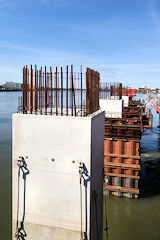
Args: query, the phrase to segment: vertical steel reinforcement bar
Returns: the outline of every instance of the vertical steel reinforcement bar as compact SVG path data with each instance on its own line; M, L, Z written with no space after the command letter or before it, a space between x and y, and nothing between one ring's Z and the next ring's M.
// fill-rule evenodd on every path
M38 76L39 71L37 69L36 78L36 85L37 99L37 111L39 108L39 74Z
M86 114L88 114L88 67L86 70Z
M45 103L44 102L44 96L45 86L44 88L45 83L44 85L45 79L44 81L45 77L45 74L43 70L43 78L42 87L43 85L42 90L42 107L44 112Z
M61 66L61 114L63 117L63 70Z
M42 114L42 66L39 72L39 101L40 111L41 116Z
M51 85L51 114L52 116L53 103L53 89L52 76L52 67L50 67L50 71Z
M31 78L30 91L30 112L32 115L33 109L33 73L32 64L31 67L31 71L30 75L31 73Z
M122 83L120 83L119 86L119 99L122 99Z
M25 77L26 75L25 80L25 87L24 85L25 93L25 113L27 113L27 86L28 72L28 67L26 64L26 68Z
M56 115L58 115L57 102L57 68L56 66L56 70L55 75L56 73L55 80L56 80L55 89L56 95L55 93L56 99L55 98L56 101Z
M97 110L99 110L99 100L100 86L100 75L98 71L97 74ZM108 89L107 90L108 92Z
M27 80L27 114L29 110L29 70L28 68L27 77L28 75Z
M88 114L92 113L91 112L91 70L92 69L88 68L88 92L87 90L88 94Z
M37 113L37 69L35 64L35 82L34 91L34 95L35 109L35 113Z
M45 68L45 114L47 114L47 78L46 65Z
M83 92L82 79L82 66L81 64L80 68L81 82L81 117L82 115L82 104L83 98L82 100L83 96Z
M49 96L50 98L49 94L50 90L49 92L49 73L47 71L47 110L49 107L50 101Z
M22 93L22 98L23 102L22 107L23 113L24 115L24 93L26 92L24 92L25 78L25 67L23 67L23 80Z
M73 117L73 65L71 65L71 113Z
M68 64L66 67L66 114L68 117Z
M94 112L94 72L92 69L90 72L90 90L91 94L90 101L90 114Z

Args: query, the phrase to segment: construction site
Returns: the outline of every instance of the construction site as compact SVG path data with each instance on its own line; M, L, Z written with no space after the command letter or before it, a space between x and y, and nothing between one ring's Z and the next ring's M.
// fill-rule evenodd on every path
M18 108L17 113L13 115L12 121L13 127L13 144L12 163L13 183L12 187L13 197L12 201L13 239L23 235L24 239L27 233L28 239L53 239L67 239L68 235L72 239L103 240L103 196L113 195L117 197L132 198L139 198L140 192L139 185L141 165L141 138L144 131L152 131L152 111L146 107L146 102L137 100L135 90L116 82L103 82L100 78L100 73L88 67L84 73L81 65L79 73L74 71L73 65L54 69L45 67L39 69L31 66L23 67L23 85L22 96L18 100ZM157 102L149 97L146 99L153 105ZM23 189L21 194L19 188ZM40 200L42 207L38 204Z

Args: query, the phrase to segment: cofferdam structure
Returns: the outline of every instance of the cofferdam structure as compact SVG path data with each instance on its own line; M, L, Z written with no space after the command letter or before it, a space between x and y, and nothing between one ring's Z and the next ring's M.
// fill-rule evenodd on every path
M139 171L140 173L140 143L142 131L148 129L152 129L152 115L150 110L147 114L144 105L139 101L133 101L132 99L136 94L136 90L132 89L122 88L122 84L117 83L105 84L107 83L101 85L100 104L101 109L105 110L105 129L104 152L104 160L105 182L104 188L107 195L111 194L119 197L138 198L139 192L138 182L140 178Z

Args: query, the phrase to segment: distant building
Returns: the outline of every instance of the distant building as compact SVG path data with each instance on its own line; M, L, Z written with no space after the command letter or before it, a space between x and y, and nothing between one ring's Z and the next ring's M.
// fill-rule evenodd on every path
M143 87L141 87L137 89L137 92L140 93L146 93L147 91L147 89Z
M22 84L21 83L7 82L4 84L3 83L3 87L6 89L4 90L22 90Z
M22 90L22 84L20 83L16 83L16 89L18 90Z

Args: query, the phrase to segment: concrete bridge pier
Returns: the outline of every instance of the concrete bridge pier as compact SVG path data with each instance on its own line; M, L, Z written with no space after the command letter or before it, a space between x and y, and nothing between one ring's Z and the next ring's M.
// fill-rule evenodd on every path
M104 112L98 111L86 117L64 116L25 114L13 114L13 125L12 174L12 216L13 220L12 231L13 232L12 239L18 239L18 236L23 236L22 239L35 240L42 240L46 239L51 240L64 240L68 239L73 240L87 239L94 240L103 240L103 179L104 157Z

